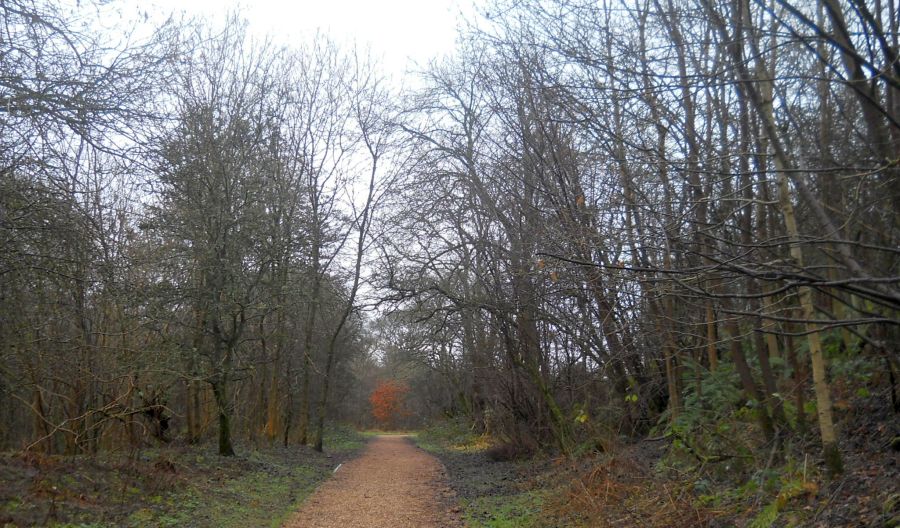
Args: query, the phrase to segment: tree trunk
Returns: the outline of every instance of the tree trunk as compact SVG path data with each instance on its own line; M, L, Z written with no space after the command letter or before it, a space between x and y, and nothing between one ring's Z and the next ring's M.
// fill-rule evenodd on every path
M218 428L218 453L222 456L234 456L235 454L231 440L229 399L227 392L227 378L223 376L218 380L211 384L217 406L219 427Z
M728 42L732 57L732 65L738 76L738 96L747 98L762 121L763 129L772 150L775 167L778 175L779 203L790 243L790 253L797 269L804 270L803 250L789 191L788 172L792 173L798 189L811 206L830 236L839 236L832 223L810 192L803 177L795 174L782 145L774 118L771 101L764 103L757 90L753 80L745 68L742 49L731 36L725 23L710 0L705 0L707 12L720 34L724 42ZM842 464L833 423L831 398L817 325L807 321L806 328L813 371L814 387L818 406L817 410L825 460L830 474L835 475L842 472ZM803 317L809 320L816 319L811 290L808 286L799 286L799 296ZM839 243L840 255L851 273L859 277L868 277L857 261L850 255L847 245ZM745 0L739 0L736 4L743 10L750 11ZM878 289L884 291L890 297L897 296L892 290L877 285ZM739 21L744 18L739 15L735 19Z

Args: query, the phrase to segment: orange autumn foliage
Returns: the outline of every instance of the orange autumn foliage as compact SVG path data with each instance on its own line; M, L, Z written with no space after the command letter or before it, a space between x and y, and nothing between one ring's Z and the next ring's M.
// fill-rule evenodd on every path
M395 425L397 420L409 415L405 405L405 398L409 390L408 386L395 380L386 380L379 383L375 390L370 394L369 400L372 407L372 413L379 426L383 428Z

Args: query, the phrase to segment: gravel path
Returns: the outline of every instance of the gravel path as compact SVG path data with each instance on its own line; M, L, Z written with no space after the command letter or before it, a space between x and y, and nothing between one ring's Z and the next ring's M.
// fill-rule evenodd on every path
M361 456L341 466L332 478L320 487L304 504L301 510L285 524L283 528L446 528L463 526L457 513L446 509L453 497L453 492L447 485L444 467L436 458L413 445L407 436L377 436L370 442Z

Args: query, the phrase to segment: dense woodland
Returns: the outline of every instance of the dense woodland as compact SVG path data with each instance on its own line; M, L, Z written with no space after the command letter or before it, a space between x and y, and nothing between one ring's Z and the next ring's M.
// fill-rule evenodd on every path
M495 0L461 28L457 53L422 67L404 90L381 75L377 60L320 35L287 47L251 35L238 15L223 25L173 19L155 27L108 25L110 5L64 5L42 0L0 0L0 449L80 455L176 442L215 442L221 455L274 443L323 447L323 431L332 422L372 426L370 396L378 383L391 379L409 394L398 427L452 416L521 454L545 451L571 456L649 437L663 438L701 458L803 450L839 475L844 451L834 409L852 383L896 413L900 406L900 77L898 5L880 0Z

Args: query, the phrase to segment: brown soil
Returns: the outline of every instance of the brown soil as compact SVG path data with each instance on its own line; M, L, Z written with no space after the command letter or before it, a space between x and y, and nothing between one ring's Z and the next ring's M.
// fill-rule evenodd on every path
M371 441L361 456L339 467L333 478L320 487L305 503L302 509L285 524L283 528L405 528L438 528L462 526L457 513L448 507L454 495L446 483L446 473L442 464L434 457L414 446L407 436L378 436Z

